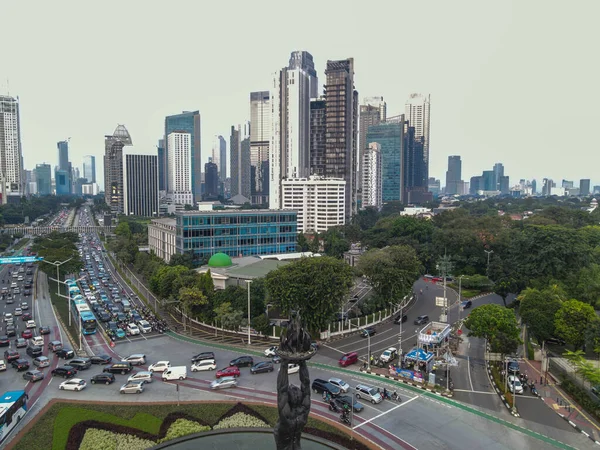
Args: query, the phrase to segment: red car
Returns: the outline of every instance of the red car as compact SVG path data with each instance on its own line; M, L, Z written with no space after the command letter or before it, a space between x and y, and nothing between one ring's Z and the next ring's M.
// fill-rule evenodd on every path
M32 320L32 317L30 313L23 313L21 317L22 321L25 321Z
M216 378L218 379L222 377L239 377L240 375L240 371L238 367L236 366L229 366L216 372Z
M33 333L31 329L24 329L21 334L22 338L26 339L30 339L33 337Z

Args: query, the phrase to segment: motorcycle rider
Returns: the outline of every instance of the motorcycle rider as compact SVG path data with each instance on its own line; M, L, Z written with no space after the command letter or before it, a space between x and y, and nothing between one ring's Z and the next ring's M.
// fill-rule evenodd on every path
M384 386L383 394L383 398L386 399L390 399L390 396L386 388Z

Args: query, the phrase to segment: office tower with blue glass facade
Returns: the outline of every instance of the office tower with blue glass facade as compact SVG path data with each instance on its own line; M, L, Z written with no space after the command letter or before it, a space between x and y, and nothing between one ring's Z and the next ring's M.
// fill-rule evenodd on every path
M71 194L71 175L70 170L63 170L56 167L55 174L55 185L56 195L67 195Z
M158 165L159 191L166 191L167 187L166 181L167 175L167 163L165 151L165 139L159 139L157 147Z
M67 170L69 161L68 148L68 141L60 141L57 143L58 153L58 168L61 170Z
M404 201L404 152L403 148L404 142L404 116L400 116L398 120L391 119L386 122L373 125L368 128L366 141L367 145L374 142L379 144L380 148L382 172L382 202L399 201Z
M52 175L51 165L47 164L37 164L35 169L37 188L37 195L51 195L52 193L51 181Z
M87 181L87 183L96 183L96 173L95 160L95 156L91 155L88 155L83 157L83 176Z
M191 169L192 193L195 201L200 201L202 193L202 187L201 172L202 168L201 147L201 117L199 111L185 111L180 114L173 115L165 117L165 147L166 161L169 161L169 145L167 137L173 132L182 132L189 133L191 137ZM168 170L164 186L168 186Z
M191 254L196 264L200 264L207 260L215 253L224 253L232 257L289 253L296 252L297 232L297 212L286 210L226 210L224 211L184 211L176 213L176 249L178 254Z

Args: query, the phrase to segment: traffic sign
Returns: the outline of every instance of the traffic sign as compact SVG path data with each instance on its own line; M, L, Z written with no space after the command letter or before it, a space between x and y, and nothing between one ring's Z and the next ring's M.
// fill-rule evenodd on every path
M9 264L30 263L40 261L41 261L45 258L42 257L34 256L22 256L18 257L0 257L0 264Z
M436 296L435 301L436 306L445 307L447 307L447 299L446 299L443 297L437 297Z

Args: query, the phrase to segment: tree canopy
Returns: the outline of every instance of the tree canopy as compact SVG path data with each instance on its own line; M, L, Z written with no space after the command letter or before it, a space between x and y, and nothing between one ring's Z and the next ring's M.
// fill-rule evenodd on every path
M598 319L592 306L577 300L572 299L563 302L560 308L555 315L555 325L557 334L565 340L569 344L573 346L575 350L579 350L584 345L586 338L584 331L590 327Z
M555 336L555 315L560 308L562 303L566 298L563 291L559 288L555 286L541 291L534 288L528 288L523 291L518 298L519 306L519 313L522 319L523 323L527 325L529 332L538 342L541 345L543 341Z
M78 274L83 266L76 243L79 238L77 233L62 233L54 232L44 237L37 237L32 245L31 251L44 258L44 262L40 263L40 269L50 276L56 277L56 267L53 263L68 261L60 265L61 278L63 278L68 274Z
M469 336L473 336L486 339L490 343L491 351L503 354L504 355L514 353L521 342L520 336L520 329L518 326L514 310L495 304L486 304L476 308L470 313L465 322L465 326L469 329Z

